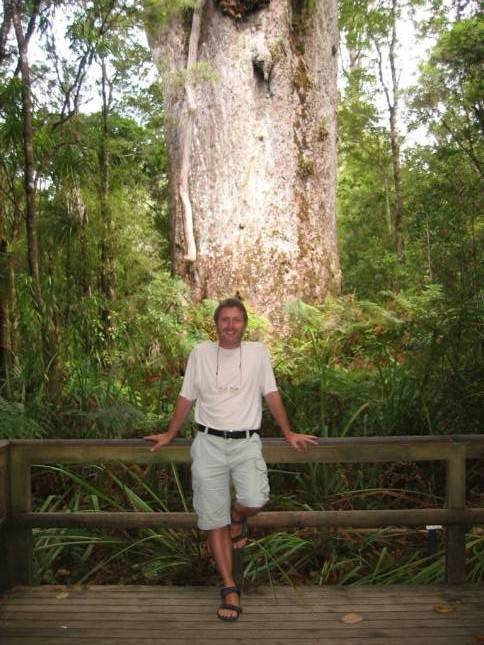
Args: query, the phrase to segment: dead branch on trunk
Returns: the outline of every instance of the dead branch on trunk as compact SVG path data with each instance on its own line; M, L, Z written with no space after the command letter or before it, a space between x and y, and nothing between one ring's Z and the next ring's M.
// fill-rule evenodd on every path
M188 183L190 167L190 155L196 109L196 104L190 79L191 68L197 63L198 49L201 27L201 17L206 0L198 0L193 16L189 45L188 59L186 69L187 73L185 85L186 107L186 115L181 134L182 144L181 171L180 171L179 192L183 208L183 225L186 250L184 258L187 262L196 262L197 253L194 236L192 207L189 194Z

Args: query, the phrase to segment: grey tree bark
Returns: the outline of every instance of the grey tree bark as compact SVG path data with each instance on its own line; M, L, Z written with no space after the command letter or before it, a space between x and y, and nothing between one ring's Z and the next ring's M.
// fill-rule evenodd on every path
M340 272L336 242L335 199L336 167L336 87L338 36L336 0L315 0L310 11L303 0L275 0L238 21L222 13L223 0L198 2L197 24L187 12L172 14L162 25L146 24L151 51L164 83L165 131L171 166L173 240L175 272L191 283L196 300L239 294L260 312L275 312L281 303L298 298L315 303L340 289ZM194 249L187 230L186 187L193 220ZM191 60L198 61L187 68L189 42L194 43L194 29L199 29L196 56L190 47ZM186 172L187 132L191 127L188 184L179 178ZM239 1L229 6L252 4Z

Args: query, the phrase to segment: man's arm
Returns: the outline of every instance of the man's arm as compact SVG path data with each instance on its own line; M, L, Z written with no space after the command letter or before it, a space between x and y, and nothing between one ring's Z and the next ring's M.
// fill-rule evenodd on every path
M265 399L272 415L281 429L284 437L292 447L298 450L305 449L310 445L317 445L318 439L311 435L294 433L291 429L286 410L281 396L279 391L274 391L265 395Z
M150 448L150 452L155 452L172 441L177 435L184 423L193 405L193 401L189 400L182 396L178 396L173 414L172 415L167 431L163 433L146 436L144 439L148 441L155 441L155 444Z

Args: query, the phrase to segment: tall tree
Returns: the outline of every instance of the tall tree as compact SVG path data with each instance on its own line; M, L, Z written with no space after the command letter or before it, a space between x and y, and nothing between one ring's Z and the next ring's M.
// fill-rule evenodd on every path
M336 246L335 215L336 125L336 82L338 39L337 12L334 0L298 1L198 1L190 15L179 7L187 2L152 2L145 0L145 22L151 50L164 83L165 127L170 163L175 271L193 285L195 298L214 297L237 292L261 310L273 311L285 300L298 297L315 302L340 289L340 272Z
M0 392L4 392L9 397L11 392L10 389L10 372L12 361L11 334L10 329L10 266L8 241L4 231L5 210L3 204L4 203L0 203Z
M396 59L396 50L398 43L397 34L398 0L391 0L388 6L379 6L369 20L369 32L377 53L378 71L381 84L385 97L388 111L390 130L394 189L395 197L395 231L396 251L400 262L404 262L405 257L404 250L405 243L404 226L404 202L401 173L400 145L399 136L399 103L400 93ZM386 80L384 72L385 59L387 58L390 72L390 80ZM384 46L386 50L385 56Z
M454 146L466 155L477 173L482 177L483 169L482 138L484 134L484 106L482 76L482 71L484 60L484 23L481 17L473 16L456 22L440 35L428 61L422 67L418 87L414 90L413 103L414 113L420 124L427 125L437 141Z
M399 81L398 58L398 47L399 43L397 29L401 16L403 4L398 0L372 0L356 3L351 0L340 0L340 23L350 60L350 73L353 82L349 86L349 91L354 91L354 80L366 72L367 77L373 75L386 104L386 118L388 118L391 152L391 173L393 181L389 182L386 171L381 175L385 185L387 215L391 208L393 223L387 216L388 226L394 230L394 247L399 261L403 264L405 257L405 215L404 192L402 180L400 140L400 105L401 93ZM355 54L358 65L358 69L354 65ZM379 91L376 84L372 92ZM389 187L392 192L390 200Z
M102 109L101 152L101 169L100 206L102 225L100 276L101 292L103 299L103 310L102 314L104 329L105 340L111 339L112 333L111 308L114 297L114 278L112 244L112 223L110 197L110 159L109 136L109 117L111 106L112 87L108 77L106 57L101 53L100 62L101 67Z
M39 258L37 236L37 210L35 192L36 181L35 172L35 162L33 146L32 101L32 90L28 52L28 45L30 36L33 31L40 7L40 0L35 1L30 15L28 19L28 28L24 31L23 20L25 16L23 10L23 3L18 0L12 0L11 7L12 22L14 27L18 50L18 62L22 83L23 146L24 152L25 216L27 235L28 261L34 298L39 311L43 312L45 307L41 287L39 265Z

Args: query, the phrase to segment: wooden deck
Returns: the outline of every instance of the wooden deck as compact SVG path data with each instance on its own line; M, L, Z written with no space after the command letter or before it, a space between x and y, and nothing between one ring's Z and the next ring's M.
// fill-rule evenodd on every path
M0 598L0 645L163 645L247 645L365 645L369 644L448 645L469 645L484 642L484 587L457 586L427 587L287 587L261 588L242 595L244 611L237 623L223 623L215 617L215 610L218 603L217 589L207 587L129 586L95 586L75 587L42 586L38 587L16 587ZM341 620L350 613L358 615L362 620L355 624L347 624Z

